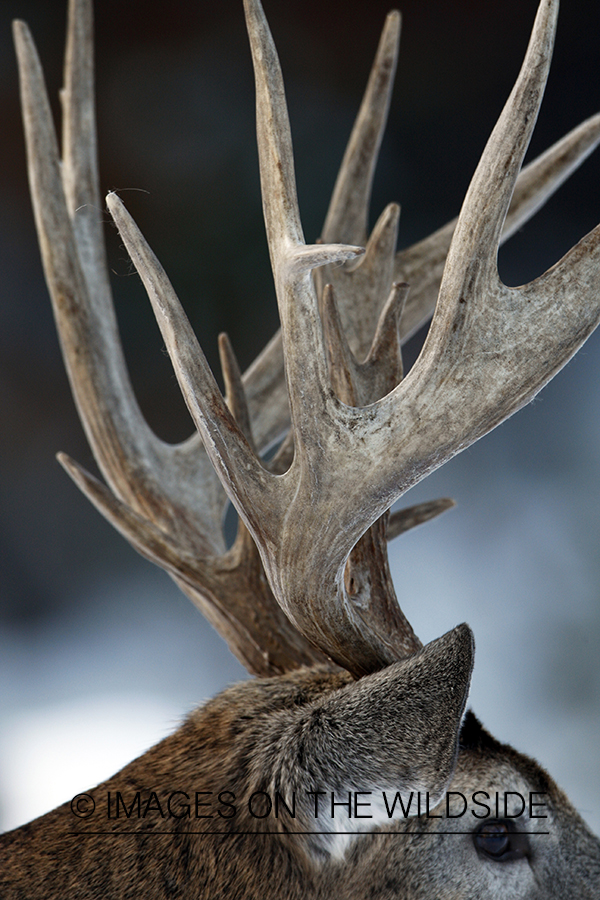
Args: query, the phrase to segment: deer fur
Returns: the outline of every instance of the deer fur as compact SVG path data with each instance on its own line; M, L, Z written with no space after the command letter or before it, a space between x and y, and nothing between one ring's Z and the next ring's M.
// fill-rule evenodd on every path
M346 790L379 791L387 784L408 798L410 787L435 782L439 774L430 770L439 726L446 730L448 694L439 688L449 677L447 645L435 669L427 669L423 683L411 677L409 694L404 679L412 662L399 663L354 683L347 674L305 669L232 687L195 712L178 731L91 792L100 808L120 790L128 806L138 790L145 804L153 790L167 814L166 798L175 790L195 791L212 791L211 798L203 795L201 813L214 816L210 819L165 817L151 809L146 816L108 820L106 811L75 823L69 803L1 838L2 898L71 896L77 898L184 896L214 898L324 898L332 894L357 898L528 898L597 898L600 890L600 856L598 842L549 776L535 762L494 740L470 713L464 721L449 790L469 796L474 792L543 792L545 820L518 819L520 827L531 832L527 857L505 863L482 859L472 842L472 820L424 818L389 819L368 833L355 833L356 821L331 817L324 801L319 821L307 806L291 817L259 819L248 814L247 800L257 790L274 797L278 785L289 802L290 786L307 790L329 786L342 801ZM224 790L235 795L236 814L231 819L218 817L231 808L218 803L214 793ZM347 833L335 836L293 833L334 829ZM424 707L434 735L422 733ZM100 828L114 831L112 836L85 835ZM368 832L373 821L362 819L359 830ZM463 706L455 701L456 727ZM360 811L373 815L374 805ZM462 648L470 656L470 640Z
M508 289L495 268L498 243L523 222L600 140L600 117L589 120L519 173L548 75L558 0L542 0L521 74L479 163L459 219L414 248L396 254L397 206L387 207L369 238L366 229L370 186L393 78L400 17L389 15L365 96L337 182L319 245L305 245L297 205L290 134L279 62L259 0L244 2L257 85L257 123L265 220L283 329L242 377L226 337L219 342L226 394L222 397L167 276L119 199L110 194L106 202L148 293L198 434L176 449L160 442L143 421L130 387L116 331L98 216L89 0L71 0L61 162L35 49L23 23L15 24L33 201L43 260L74 396L107 487L63 455L65 468L96 506L144 555L163 566L217 627L256 679L229 689L193 713L181 728L111 779L32 823L0 837L0 896L46 898L280 897L525 898L600 898L600 843L547 774L536 763L494 740L466 708L475 644L466 624L423 646L397 604L387 564L387 540L449 507L446 499L388 516L389 507L411 486L522 406L569 360L600 320L600 303L594 287L600 260L600 232L596 228L546 274L521 288ZM401 343L431 311L438 302L426 343L414 368L403 379ZM237 541L229 551L224 544L221 521L228 497L241 517ZM259 453L281 434L286 435L270 464ZM411 274L412 290L399 278Z

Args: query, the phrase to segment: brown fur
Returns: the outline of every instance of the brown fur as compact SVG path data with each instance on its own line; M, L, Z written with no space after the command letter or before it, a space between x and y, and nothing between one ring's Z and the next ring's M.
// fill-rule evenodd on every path
M490 737L470 713L463 724L458 758L454 756L466 689L449 716L448 668L462 668L468 685L467 629L434 642L434 652L425 650L416 658L355 682L348 674L308 668L280 678L259 679L232 687L191 715L181 728L92 792L97 810L89 819L76 818L68 804L0 838L0 897L4 900L67 897L79 900L154 898L306 898L454 898L591 898L600 896L600 846L548 775L536 763ZM549 830L549 834L528 837L534 848L530 859L504 863L479 858L471 833L479 823L470 816L462 819L410 818L350 838L348 851L339 859L323 836L294 833L319 829L307 806L297 808L297 818L252 818L245 805L252 792L310 788L335 788L342 798L344 783L360 791L396 788L407 790L429 776L445 712L452 720L453 777L444 786L467 795L479 790L545 791L549 820L518 819L521 830ZM121 791L127 803L140 790L143 807L153 790L164 808L170 792L223 791L235 793L236 816L229 819L218 815L230 810L209 797L211 819L164 818L155 810L142 817L106 819L106 796ZM402 760L410 751L418 712L434 722L420 759L413 748L409 773ZM392 779L381 776L386 767L396 771ZM371 748L357 747L362 736ZM438 701L431 695L437 683Z

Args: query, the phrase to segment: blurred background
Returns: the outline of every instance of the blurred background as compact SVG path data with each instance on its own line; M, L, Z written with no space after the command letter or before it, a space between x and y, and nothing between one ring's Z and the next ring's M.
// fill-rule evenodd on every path
M100 781L175 727L189 709L244 674L225 646L165 574L137 556L82 497L53 458L62 449L94 471L64 374L39 260L27 187L10 22L15 16L27 20L38 43L57 117L66 9L64 0L3 0L0 10L0 723L0 829L16 826ZM547 767L591 825L600 832L600 512L600 341L596 335L534 403L414 490L406 504L449 494L459 507L393 544L392 563L399 599L420 638L427 641L466 619L474 629L478 648L470 704L495 736L536 757ZM261 215L251 66L240 0L128 0L98 0L96 6L101 189L118 189L167 271L214 366L218 331L227 330L245 368L278 326ZM373 221L389 200L402 202L400 246L409 246L456 215L481 151L517 75L535 13L535 0L483 4L469 0L402 0L403 32L396 90L373 197ZM302 3L265 1L282 62L295 146L299 197L307 241L318 237L339 163L362 94L389 0L306 0ZM192 428L141 287L111 225L107 224L111 268L125 350L139 401L150 423L163 438L178 442ZM600 108L600 4L570 0L561 12L554 64L529 159ZM600 220L599 157L593 157L500 253L500 273L508 284L522 284L544 271Z

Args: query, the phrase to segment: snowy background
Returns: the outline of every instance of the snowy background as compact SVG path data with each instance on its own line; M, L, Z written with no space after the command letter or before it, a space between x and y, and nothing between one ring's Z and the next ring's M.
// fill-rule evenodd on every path
M10 21L16 15L29 21L41 51L54 100L59 92L65 4L54 0L3 0L0 10L0 567L0 829L19 825L106 777L175 727L188 710L244 674L221 641L164 574L139 558L78 493L53 458L60 449L93 468L66 384L39 262L27 192ZM429 640L464 620L472 625L478 642L471 704L491 732L542 761L596 831L600 831L600 511L600 340L596 336L531 406L416 488L406 503L450 494L458 509L393 544L392 561L399 600L422 640ZM227 329L245 367L276 328L276 314L261 217L253 123L253 88L240 2L97 0L102 189L118 188L174 282L212 363L216 359L216 332ZM402 202L401 247L418 240L456 214L481 150L517 74L535 11L533 0L483 4L466 0L407 0L397 85L373 201L374 216L392 199ZM388 5L384 0L307 0L303 3L265 2L287 79L306 239L316 239ZM150 423L168 440L186 437L191 428L146 301L111 227L107 227L119 317L136 391ZM534 156L600 106L600 4L571 0L562 10L552 75L532 148ZM500 254L501 274L512 285L541 273L600 220L599 159L594 157Z

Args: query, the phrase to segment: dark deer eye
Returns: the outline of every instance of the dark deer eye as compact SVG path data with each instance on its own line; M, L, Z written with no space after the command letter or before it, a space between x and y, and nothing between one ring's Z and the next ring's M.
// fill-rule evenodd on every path
M517 831L513 822L508 820L491 820L481 824L473 836L475 847L481 855L489 859L503 862L523 858L529 854L529 847L527 835Z

